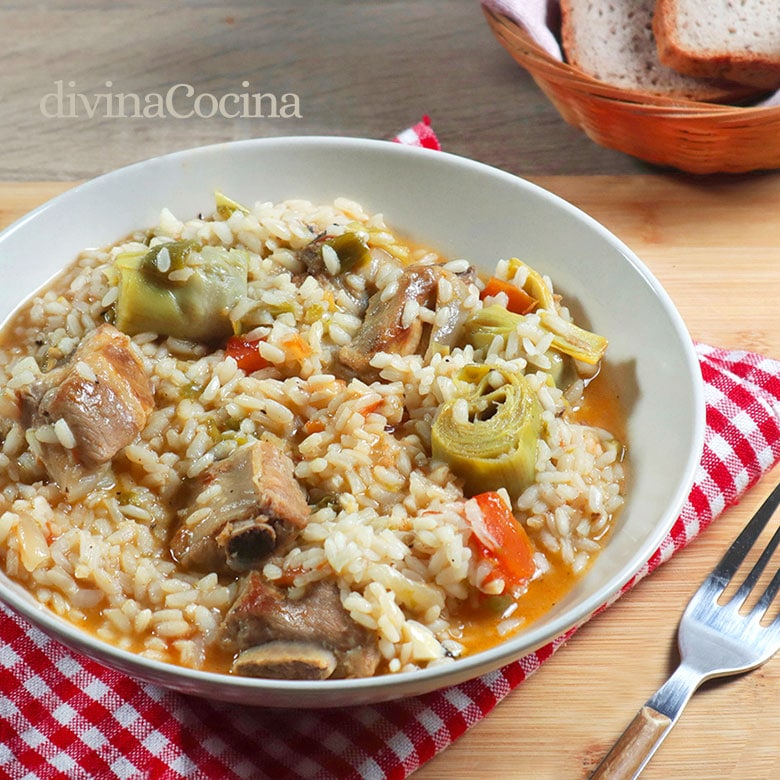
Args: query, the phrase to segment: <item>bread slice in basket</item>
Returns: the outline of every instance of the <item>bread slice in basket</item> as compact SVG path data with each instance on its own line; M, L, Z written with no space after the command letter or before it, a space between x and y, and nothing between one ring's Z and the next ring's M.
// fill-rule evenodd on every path
M656 0L561 0L562 28L562 44L568 62L574 67L608 84L635 92L674 98L711 102L740 102L757 93L757 88L719 80L712 80L685 75L662 63L659 57L653 30L653 16ZM779 0L767 0L775 4Z
M653 24L660 60L666 65L688 75L704 78L723 78L766 89L780 88L780 0L656 0L656 9Z

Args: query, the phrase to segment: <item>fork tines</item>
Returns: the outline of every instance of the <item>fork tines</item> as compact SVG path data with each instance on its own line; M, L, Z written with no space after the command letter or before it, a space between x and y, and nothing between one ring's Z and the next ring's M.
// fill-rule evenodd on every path
M720 592L724 590L775 513L780 503L780 484L775 488L718 563L708 579L712 585L717 587ZM776 531L734 596L731 602L738 608L746 599L758 581L761 575L780 543L780 526ZM780 587L780 568L774 576L752 611L753 613L764 612L772 602Z

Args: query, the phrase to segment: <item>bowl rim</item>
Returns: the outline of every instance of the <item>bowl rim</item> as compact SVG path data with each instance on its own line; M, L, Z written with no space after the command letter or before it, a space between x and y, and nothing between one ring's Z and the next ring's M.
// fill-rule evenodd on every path
M176 164L188 159L188 165L196 165L198 157L220 151L261 147L291 147L356 150L372 153L416 156L420 159L496 177L553 204L585 224L623 255L649 286L669 319L689 373L693 419L693 440L663 522L657 523L652 534L613 578L541 630L531 624L523 632L491 648L460 658L453 662L418 670L361 678L317 681L276 680L235 676L190 668L148 658L115 646L79 628L35 601L22 586L0 571L0 600L53 638L110 668L120 669L134 678L177 690L204 695L197 690L205 684L212 691L221 690L227 699L279 706L280 694L293 695L290 706L295 706L295 692L302 694L308 706L335 706L349 700L381 701L407 695L410 687L413 695L446 687L496 669L566 635L606 605L611 604L630 580L634 578L663 541L677 518L692 485L704 443L705 413L703 386L695 348L679 312L659 281L633 251L593 217L559 196L526 179L509 172L457 154L414 147L390 141L331 135L296 135L249 139L191 147L134 162L83 182L50 199L17 220L0 232L0 251L10 236L71 200L81 198L152 164Z

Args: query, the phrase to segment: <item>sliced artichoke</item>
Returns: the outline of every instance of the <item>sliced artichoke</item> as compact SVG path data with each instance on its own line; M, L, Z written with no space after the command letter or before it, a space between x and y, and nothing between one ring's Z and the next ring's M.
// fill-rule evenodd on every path
M554 307L554 301L552 293L542 277L538 272L516 257L509 259L508 263L509 271L508 275L510 279L514 278L520 269L525 269L527 273L525 282L523 283L522 288L526 293L537 301L540 309L548 309L552 310Z
M118 255L115 261L118 277L119 293L115 308L115 326L127 335L148 332L205 343L214 343L229 337L233 331L229 316L230 310L247 291L248 253L242 250L208 246L200 247L190 241L176 241L158 245L144 253L127 253Z
M464 328L465 340L476 348L488 349L497 335L505 340L524 320L528 316L538 316L541 327L554 336L550 347L558 352L591 365L596 365L603 357L608 345L607 339L599 335L586 330L564 319L553 310L541 309L534 315L523 315L510 312L498 304L493 304L478 311L466 321Z
M432 427L432 454L435 459L446 462L454 473L464 480L464 492L468 496L504 488L514 500L534 481L537 447L542 428L542 411L540 403L525 377L519 374L486 366L470 365L461 370L460 378L476 384L476 390L465 401L468 411L466 420L456 409L459 399L452 400L442 405ZM489 381L491 371L499 371L506 383L494 389Z
M499 304L492 304L479 310L467 319L464 325L464 339L476 348L488 350L496 336L500 336L504 340L514 331L523 320L524 315L512 313Z
M564 319L552 311L541 311L539 315L542 326L554 336L551 347L575 359L595 366L603 357L608 345L607 339L601 336L586 330Z

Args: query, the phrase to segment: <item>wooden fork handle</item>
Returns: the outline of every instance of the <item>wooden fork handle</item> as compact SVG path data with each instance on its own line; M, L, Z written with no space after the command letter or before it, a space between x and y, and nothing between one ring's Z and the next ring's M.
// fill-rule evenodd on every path
M653 753L672 724L672 719L645 704L624 731L591 776L591 780L629 780L636 777L645 762Z

